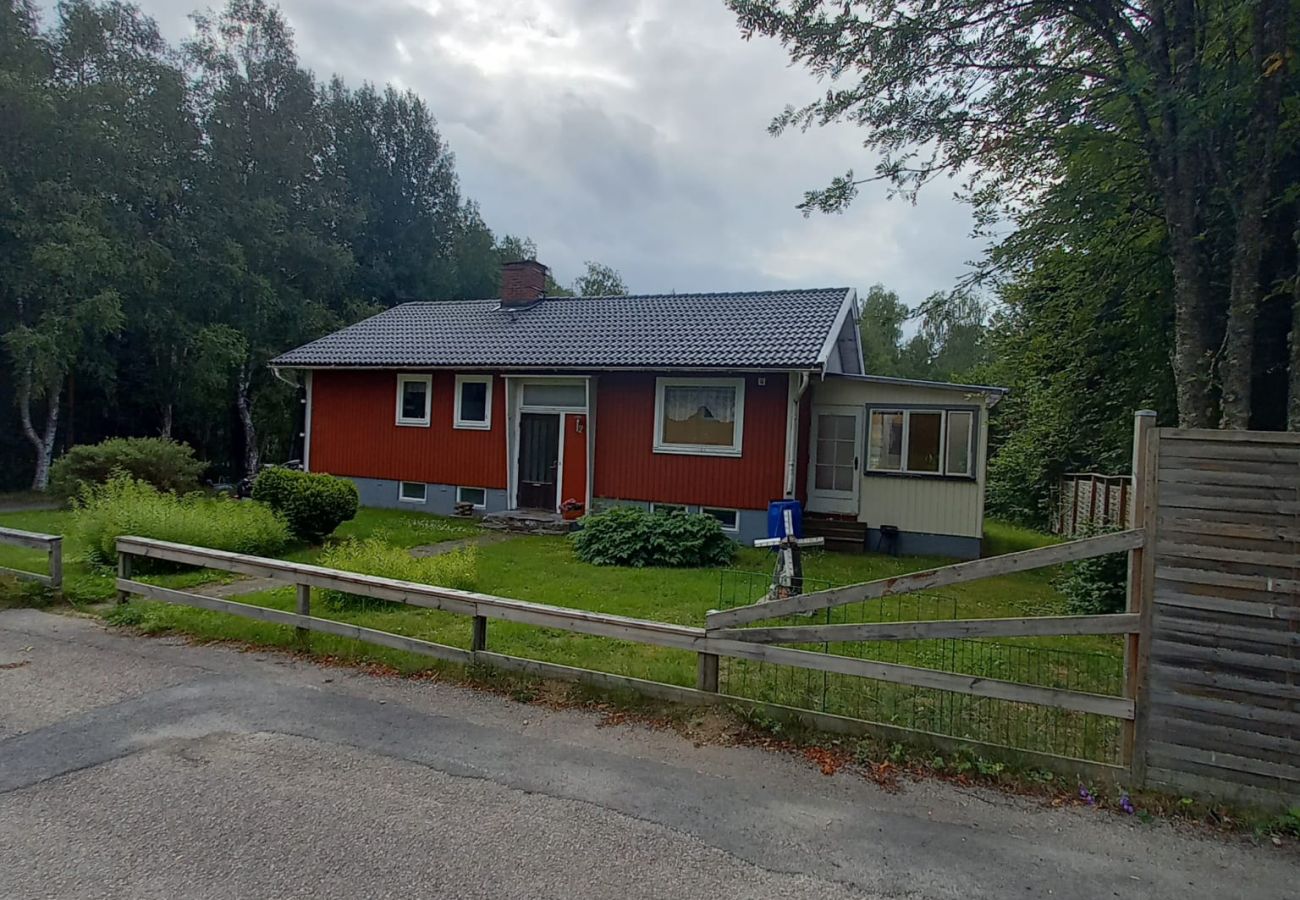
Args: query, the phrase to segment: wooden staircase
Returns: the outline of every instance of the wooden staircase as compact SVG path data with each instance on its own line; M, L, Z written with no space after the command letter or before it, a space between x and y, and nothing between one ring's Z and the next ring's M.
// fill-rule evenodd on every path
M805 512L803 519L803 529L806 536L824 538L826 550L841 552L863 553L866 549L868 526L851 518L841 518L819 514Z

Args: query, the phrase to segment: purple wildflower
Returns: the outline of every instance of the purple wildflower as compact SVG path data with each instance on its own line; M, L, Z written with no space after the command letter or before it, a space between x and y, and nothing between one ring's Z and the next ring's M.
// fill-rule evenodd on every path
M1127 814L1132 815L1136 812L1135 807L1129 795L1126 792L1121 794L1120 803L1121 809Z
M1095 805L1096 801L1096 798L1088 788L1081 783L1079 786L1079 797L1090 805Z

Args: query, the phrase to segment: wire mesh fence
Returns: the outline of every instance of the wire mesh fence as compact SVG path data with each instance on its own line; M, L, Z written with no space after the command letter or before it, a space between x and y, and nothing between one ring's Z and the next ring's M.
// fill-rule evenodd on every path
M820 672L756 661L726 658L720 662L721 689L734 695L1001 746L1105 763L1119 763L1121 722L1110 717L837 674ZM1069 638L1028 638L1024 639L937 639L902 641L867 641L788 645L840 655L1053 688L1115 696L1123 694L1124 666L1119 639L1106 651L1079 650L1064 646ZM942 592L919 592L876 599L812 613L764 620L753 626L894 622L959 618L957 596ZM770 590L770 576L762 573L726 571L721 575L719 609L758 603ZM807 578L802 587L804 594L835 586Z

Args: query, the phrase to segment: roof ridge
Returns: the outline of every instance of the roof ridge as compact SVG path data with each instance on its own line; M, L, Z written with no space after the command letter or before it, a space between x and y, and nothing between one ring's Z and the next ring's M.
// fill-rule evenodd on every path
M845 286L760 289L737 291L669 292L631 294L612 294L577 296L556 295L539 298L548 301L636 300L684 298L737 298L812 293L845 292L853 289ZM395 309L406 306L417 306L451 304L501 304L501 298L450 298L446 299L419 299L405 300L387 309Z

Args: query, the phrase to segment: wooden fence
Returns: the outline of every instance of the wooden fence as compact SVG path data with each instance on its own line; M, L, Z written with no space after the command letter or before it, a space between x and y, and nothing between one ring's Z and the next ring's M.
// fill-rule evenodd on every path
M464 591L136 537L123 537L117 541L119 600L135 595L158 601L198 607L295 627L303 633L318 631L465 664L480 664L540 675L626 687L679 700L767 706L718 693L718 662L721 657L754 661L1117 718L1128 722L1136 718L1132 698L1088 693L773 645L759 629L698 628L546 605ZM489 652L488 621L494 619L697 652L697 686L693 690ZM472 644L468 650L311 616L311 589L328 589L474 617ZM136 559L154 559L277 579L298 586L296 613L160 587L131 578ZM904 584L958 583L985 574L1019 570L1134 547L1141 537L1128 532L1077 542L1080 546L1058 545L991 560L956 565L891 581L900 593ZM964 636L1023 634L1115 634L1137 630L1136 615L943 622L891 623L893 639L905 640L914 631L960 629ZM878 581L859 586L860 591L888 593ZM734 619L741 609L709 616Z
M40 573L0 565L0 571L25 580L35 581L52 589L56 594L62 592L62 536L52 535L7 528L0 528L0 544L46 551L48 573Z
M1133 480L1130 475L1107 475L1090 473L1065 473L1059 482L1050 522L1052 533L1069 536L1125 525L1131 518L1132 486Z
M313 630L455 662L633 690L663 699L783 710L823 729L908 734L905 729L728 695L719 691L719 659L744 660L1111 718L1121 726L1120 766L1096 766L1093 770L1143 783L1275 806L1300 800L1300 435L1156 429L1154 413L1142 412L1135 419L1132 487L1127 494L1127 530L788 598L708 612L704 629L584 611L135 537L119 538L118 594L210 609L297 628L304 641ZM1121 552L1128 553L1128 609L1112 615L811 624L771 623L775 619ZM1060 635L1124 635L1126 652L1122 696L1109 696L780 645ZM495 619L694 652L698 660L695 689L490 652L488 622ZM329 589L473 617L471 645L467 650L311 615L312 589ZM132 578L133 559L155 559L282 580L298 587L295 613L155 586Z
M1142 701L1138 729L1146 753L1137 762L1153 785L1270 805L1300 802L1300 434L1161 429L1156 436L1159 471L1156 502L1157 527L1149 631L1149 684Z

